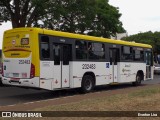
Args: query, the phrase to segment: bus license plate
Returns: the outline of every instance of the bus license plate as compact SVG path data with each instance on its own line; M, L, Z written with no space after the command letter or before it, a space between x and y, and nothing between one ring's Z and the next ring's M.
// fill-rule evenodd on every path
M13 77L19 77L19 73L13 73Z

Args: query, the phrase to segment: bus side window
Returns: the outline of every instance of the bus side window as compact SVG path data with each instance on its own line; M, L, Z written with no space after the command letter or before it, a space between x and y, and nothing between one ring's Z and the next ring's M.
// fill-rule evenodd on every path
M87 59L87 43L84 41L80 40L76 40L75 44L76 52L76 59L80 59L83 60Z
M96 42L98 43L90 42L88 42L88 49L89 59L94 60L106 59L105 58L105 45L101 43Z
M122 60L131 61L133 60L133 48L128 46L122 46L121 49L121 58Z
M60 65L60 45L54 44L53 47L53 53L54 55L53 54L54 58L54 65Z
M134 55L133 53L134 57L134 60L137 61L144 61L144 51L142 50L135 50L133 51Z
M45 50L46 49L42 49L41 54L42 52L42 57L45 58L49 58L50 54L49 56L49 49Z
M41 39L40 43L41 49L41 58L42 60L49 59L50 58L50 54L49 41L49 37L47 36L42 36Z

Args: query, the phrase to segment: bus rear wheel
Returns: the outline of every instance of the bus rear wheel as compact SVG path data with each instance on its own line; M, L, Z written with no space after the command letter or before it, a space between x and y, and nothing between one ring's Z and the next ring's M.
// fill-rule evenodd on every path
M138 73L136 76L136 80L137 81L133 82L134 87L135 86L141 85L142 77L142 75Z
M94 87L94 80L92 76L90 75L85 75L82 80L82 82L81 89L83 93L87 93L92 91Z

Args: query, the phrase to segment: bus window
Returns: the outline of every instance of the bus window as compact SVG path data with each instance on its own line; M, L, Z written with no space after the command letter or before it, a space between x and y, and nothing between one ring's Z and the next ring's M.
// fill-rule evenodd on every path
M89 42L88 45L89 59L104 59L105 57L105 53L104 55L105 51L104 53L105 49L104 44L100 43L93 43Z
M47 36L43 36L42 35L40 44L41 48L41 58L42 60L49 59L50 58L50 54L49 41L49 37Z
M128 60L126 61L133 60L132 47L124 46L122 46L121 49L121 59L124 60Z
M71 50L71 46L67 45L63 45L63 65L69 65L69 61L71 61L72 57Z
M134 60L137 61L144 61L144 51L142 50L138 50L138 48L137 48L133 50Z
M77 40L75 43L76 51L76 59L87 59L87 43L85 41L81 41Z
M147 51L146 53L145 51L145 59L146 65L152 65L152 57L151 52Z
M60 45L56 44L53 45L54 61L54 65L60 65Z

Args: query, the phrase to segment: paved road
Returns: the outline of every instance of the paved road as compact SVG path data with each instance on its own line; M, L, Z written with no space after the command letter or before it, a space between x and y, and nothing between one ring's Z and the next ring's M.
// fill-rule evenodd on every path
M12 105L20 103L23 103L36 101L49 99L58 98L66 96L71 96L79 93L77 91L76 89L72 90L54 91L54 92L43 90L23 89L25 88L9 87L1 86L0 89L0 106ZM97 87L95 91L102 91L116 89L121 89L129 87L133 87L132 86L131 84L122 84L124 85L112 86L105 86ZM143 85L149 85L156 84L160 84L160 75L155 75L154 78L155 79L151 81L147 81L143 82Z

